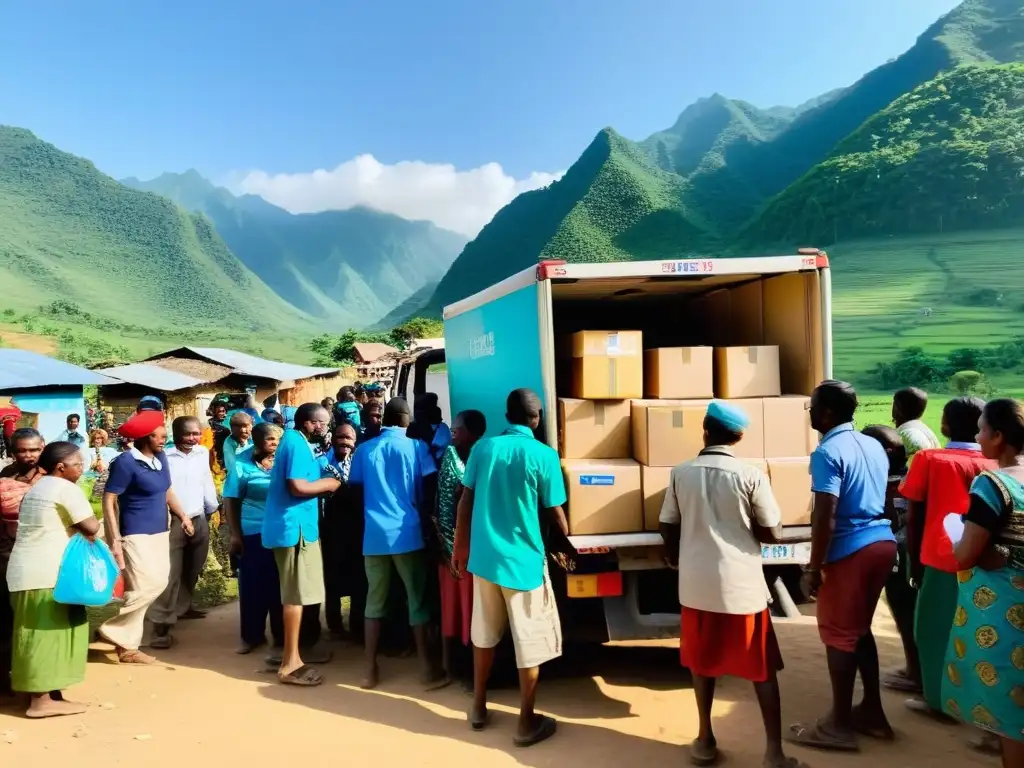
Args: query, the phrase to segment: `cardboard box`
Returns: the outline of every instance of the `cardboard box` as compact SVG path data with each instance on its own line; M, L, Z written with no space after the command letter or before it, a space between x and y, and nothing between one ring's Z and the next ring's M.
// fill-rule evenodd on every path
M558 428L560 456L565 459L627 459L631 457L630 400L612 401L558 398Z
M606 400L640 398L643 393L643 374L642 333L638 331L581 331L572 335L572 382L571 393L574 398Z
M771 458L767 460L769 476L773 493L781 511L783 525L810 525L813 497L811 486L809 457L801 458Z
M765 397L776 397L781 395L779 348L775 346L734 346L732 347L716 347L714 351L714 388L716 397L726 399Z
M562 466L565 473L568 498L568 522L571 535L583 535L639 532L643 530L643 501L641 493L641 481L640 466L633 460L598 460L576 459L563 461Z
M660 528L659 517L670 480L673 467L661 467L641 466L644 520L644 530L650 532L658 532Z
M759 469L763 474L768 475L768 465L766 460L762 459L744 459L744 463L755 467Z
M642 464L649 466L671 467L695 457L703 447L703 421L709 400L632 400L631 407L633 457Z
M769 458L801 457L810 455L817 446L819 439L818 433L811 427L810 416L810 398L805 396L783 396L779 398L767 398L763 399L764 423L764 455Z
M763 459L765 455L765 424L763 404L763 400L758 398L722 401L738 407L750 417L750 424L744 432L741 441L732 447L733 452L738 458L747 459Z
M713 371L713 363L714 351L712 347L674 347L668 348L647 349L644 353L644 394L645 398L664 399L696 399L713 397L714 376Z

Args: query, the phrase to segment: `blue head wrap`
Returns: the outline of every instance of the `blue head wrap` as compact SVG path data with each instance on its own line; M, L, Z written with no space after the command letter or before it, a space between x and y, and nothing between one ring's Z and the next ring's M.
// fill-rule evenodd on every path
M721 401L711 401L707 409L706 415L717 422L724 428L732 433L742 434L750 424L750 418L746 412L737 406Z

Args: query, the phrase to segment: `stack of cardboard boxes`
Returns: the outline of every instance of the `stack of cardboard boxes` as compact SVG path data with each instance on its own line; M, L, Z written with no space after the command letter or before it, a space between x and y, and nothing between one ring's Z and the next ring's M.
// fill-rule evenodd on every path
M580 535L657 531L660 511L673 467L696 456L703 447L703 417L712 398L730 401L750 415L750 426L733 451L768 474L786 526L809 524L811 503L809 456L818 440L810 425L808 396L782 394L778 346L664 348L643 350L642 335L639 331L585 331L573 335L572 398L559 398L559 448L567 483L570 533Z

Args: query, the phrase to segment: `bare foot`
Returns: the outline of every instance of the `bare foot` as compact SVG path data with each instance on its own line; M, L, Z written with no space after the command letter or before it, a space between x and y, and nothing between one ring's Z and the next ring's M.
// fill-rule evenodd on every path
M139 650L133 650L118 648L118 659L120 664L131 664L150 665L156 663L156 658Z
M86 705L65 700L53 700L49 696L34 698L26 713L26 717L34 719L82 714L88 710Z
M360 684L360 689L369 690L376 688L379 682L379 667L377 664L373 664L367 672L363 680Z

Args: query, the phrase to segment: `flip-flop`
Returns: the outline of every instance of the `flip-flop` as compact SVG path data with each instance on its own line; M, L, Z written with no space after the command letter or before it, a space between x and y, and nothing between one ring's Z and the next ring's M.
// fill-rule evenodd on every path
M476 732L483 731L487 726L489 724L491 715L489 710L485 710L483 718L474 718L474 714L471 707L468 717L468 721L471 729Z
M279 681L283 684L300 686L301 687L313 687L322 684L324 680L323 676L313 667L305 664L286 675L278 675Z
M918 694L922 692L922 685L908 676L905 671L900 670L883 676L881 683L887 689L901 692Z
M957 723L956 719L938 710L933 709L927 702L921 699L912 698L914 699L907 699L904 703L905 707L910 711L927 717L937 722L945 724L953 724Z
M300 656L307 662L311 664L326 664L330 662L332 658L332 653L330 650L321 648L310 648L308 649L300 649ZM265 664L268 669L275 670L280 667L282 660L282 653L276 651L265 657Z
M453 681L447 674L441 674L440 676L432 677L428 679L420 679L425 692L430 692L440 690L452 685Z
M999 738L994 735L986 732L983 732L978 735L968 740L967 745L972 751L991 756L999 756L1003 753Z
M847 740L827 730L821 722L810 725L806 725L798 723L790 726L790 731L787 735L787 740L797 745L821 750L832 751L854 752L859 751L859 745L854 740Z
M708 746L695 739L691 744L689 750L689 758L692 765L699 766L710 766L715 764L720 759L720 753L717 747Z
M762 764L762 768L809 768L809 765L793 757L785 757L783 764L768 762L766 759Z
M877 740L891 742L896 740L896 735L892 728L888 724L881 726L868 723L863 716L863 710L859 705L852 708L852 716L854 728L857 733Z
M524 748L538 744L554 735L557 729L557 722L552 718L548 716L542 716L537 725L531 733L525 737L515 736L513 740L515 746Z

